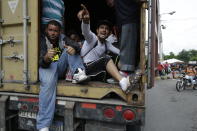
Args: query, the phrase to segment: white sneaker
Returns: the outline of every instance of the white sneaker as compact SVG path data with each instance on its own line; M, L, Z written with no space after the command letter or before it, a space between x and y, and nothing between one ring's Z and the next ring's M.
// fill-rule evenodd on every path
M106 80L108 82L106 83L113 84L117 84L119 82L113 78L110 78ZM119 72L122 77L127 77L128 75L126 72L120 71Z
M50 128L46 127L39 130L40 131L49 131L49 129Z
M130 86L129 77L123 77L119 82L119 84L121 88L125 93L127 90Z
M86 72L80 68L76 69L79 71L73 75L72 83L80 83L84 82L88 80L88 76L84 73Z

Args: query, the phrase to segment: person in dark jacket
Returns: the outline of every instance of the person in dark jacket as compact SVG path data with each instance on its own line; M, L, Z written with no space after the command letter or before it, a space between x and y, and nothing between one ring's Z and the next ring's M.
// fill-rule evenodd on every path
M40 50L39 67L40 91L39 96L39 110L37 118L37 129L40 131L48 131L53 119L55 108L56 94L56 90L58 78L63 77L65 72L68 66L73 74L73 83L77 83L84 82L88 78L86 75L81 57L79 56L80 49L79 45L73 41L69 40L69 38L60 33L61 31L61 27L60 23L54 20L52 20L47 24L46 29L45 35L41 36Z
M138 63L136 63L137 61L137 51L139 46L137 46L138 32L139 25L139 21L140 15L139 17L140 8L139 4L134 0L115 0L115 8L117 16L117 23L121 28L120 48L120 68L122 71L131 72L131 73L135 71Z
M120 62L119 64L120 70L126 72L130 74L135 72L137 68L139 59L137 58L139 57L137 54L139 49L138 40L137 42L139 35L139 28L140 16L139 11L140 13L140 7L139 2L136 2L136 0L106 0L106 4L110 7L112 7L115 9L116 13L117 24L120 30Z

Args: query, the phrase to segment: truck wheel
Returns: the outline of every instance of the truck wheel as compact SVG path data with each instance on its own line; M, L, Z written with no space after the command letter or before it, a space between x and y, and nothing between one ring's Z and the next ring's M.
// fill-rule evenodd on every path
M126 131L144 131L144 129L142 125L127 125L126 127Z

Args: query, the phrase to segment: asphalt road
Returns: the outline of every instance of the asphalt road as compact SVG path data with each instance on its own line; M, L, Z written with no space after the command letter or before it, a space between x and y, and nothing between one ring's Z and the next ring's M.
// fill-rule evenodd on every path
M187 89L182 92L177 92L175 87L176 81L176 80L169 79L167 80L157 80L155 84L155 88L153 88L149 90L147 90L146 95L146 111L145 130L143 131L197 131L197 90L189 89Z

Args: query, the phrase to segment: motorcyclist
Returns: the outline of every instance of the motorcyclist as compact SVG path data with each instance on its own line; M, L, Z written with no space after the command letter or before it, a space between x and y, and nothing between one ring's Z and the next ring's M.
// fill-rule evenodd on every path
M186 67L185 72L186 75L185 78L190 80L192 85L192 87L195 83L195 81L193 81L195 76L196 76L196 71L193 67L192 65L188 65L190 66Z

